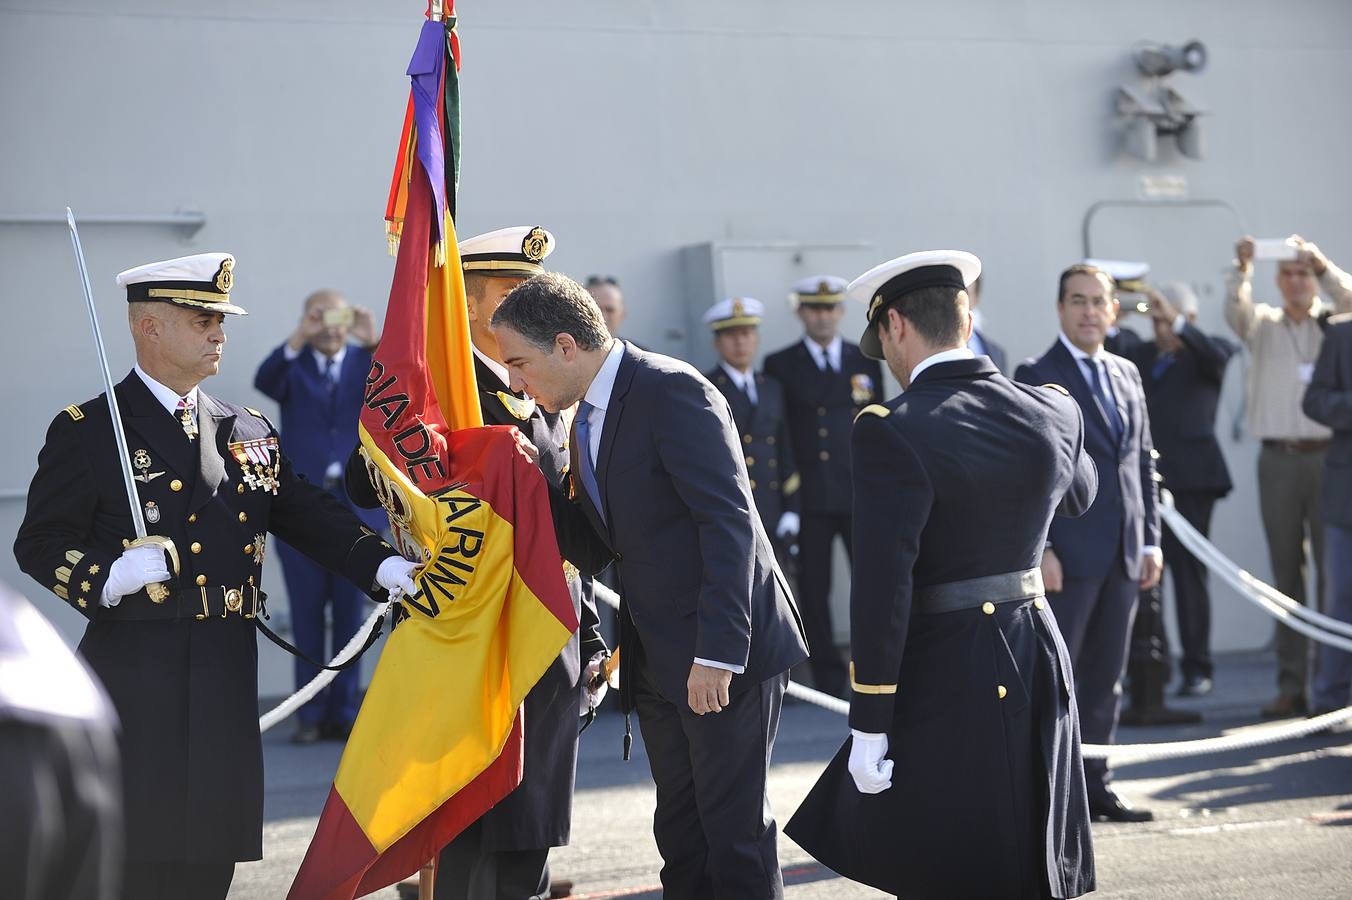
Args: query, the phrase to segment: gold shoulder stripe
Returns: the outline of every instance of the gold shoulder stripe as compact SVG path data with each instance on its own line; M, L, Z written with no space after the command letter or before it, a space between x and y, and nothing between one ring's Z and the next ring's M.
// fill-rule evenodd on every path
M1056 383L1046 383L1040 387L1054 389L1055 390L1066 396L1070 396L1068 389L1061 385Z
M69 405L64 410L71 418L74 421L79 421L86 417L85 415L79 407L75 405Z
M871 415L883 418L890 416L891 412L888 408L880 404L870 404L862 409L855 418L856 422L865 415Z
M851 660L849 667L850 680L853 691L857 693L869 695L891 695L897 693L897 684L877 685L860 684L855 679L855 670L853 662Z

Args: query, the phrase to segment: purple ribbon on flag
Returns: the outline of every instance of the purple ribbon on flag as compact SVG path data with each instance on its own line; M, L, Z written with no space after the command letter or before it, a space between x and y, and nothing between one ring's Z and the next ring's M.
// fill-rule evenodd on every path
M411 79L416 135L416 151L430 182L437 212L436 223L439 241L445 242L446 187L445 182L444 143L439 121L438 106L442 99L441 88L447 47L445 24L439 21L427 21L422 27L417 45L407 70Z

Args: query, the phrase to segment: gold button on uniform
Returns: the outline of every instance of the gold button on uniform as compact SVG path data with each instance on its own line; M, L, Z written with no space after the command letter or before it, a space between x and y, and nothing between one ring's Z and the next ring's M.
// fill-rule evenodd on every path
M818 416L826 416L826 409L823 407L818 407L817 412Z
M767 465L771 468L775 468L777 465L777 460L773 457L767 460Z
M251 543L245 545L243 549L243 554L252 554L254 551L254 545Z
M193 542L190 547L191 552L194 554L199 554L202 549L202 545L198 542Z
M830 456L829 451L821 451L819 454L819 459L823 461L829 460Z
M829 433L826 428L819 428L818 433L819 437L827 437Z
M755 461L754 457L750 456L745 456L745 462L746 466L750 467L754 465Z
M245 487L243 483L237 484L237 494L243 494L245 491Z
M766 437L766 442L768 446L774 446L776 441L775 436L771 435Z
M744 434L742 437L744 444L751 444L753 440L753 436L750 434Z
M753 478L751 481L750 479L750 487L753 491L755 490L757 486L756 482Z
M995 606L992 602L986 601L981 608L983 613L987 615L993 615L995 611Z
M170 487L171 491L178 492L182 490L183 486L182 480L175 479L170 482Z
M779 483L775 481L770 481L769 488L773 491L777 491L779 488Z
M1035 599L1033 604L1036 609L1041 610L1045 608L1046 604L1045 599L1039 598Z
M205 586L207 582L207 577L203 574L201 574L196 577L195 582L198 586Z
M238 513L238 518L241 523L247 522L248 518L247 514L242 511Z
M188 523L194 523L197 521L197 517L195 513L189 516L187 520Z
M1005 686L1001 685L997 685L997 695L998 699L1003 700L1007 695L1007 690Z

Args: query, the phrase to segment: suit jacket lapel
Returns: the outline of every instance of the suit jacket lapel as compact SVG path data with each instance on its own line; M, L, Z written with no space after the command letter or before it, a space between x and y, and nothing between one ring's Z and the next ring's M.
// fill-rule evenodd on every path
M582 480L579 453L590 451L578 439L576 431L576 418L574 418L569 437L569 476L572 489L572 499L579 504L584 513L588 518L597 534L607 536L608 543L609 530L586 490Z
M616 431L624 412L625 400L637 368L636 348L626 341L625 348L616 376L603 426L597 460L598 488L601 500L606 508L606 519L610 519L607 484Z
M1130 381L1110 355L1105 360L1105 368L1108 374L1112 399L1116 406L1122 425L1122 431L1119 443L1119 450L1127 444L1132 431L1132 417L1131 412L1134 405L1129 401L1128 394Z
M139 449L146 449L152 460L151 472L159 470L162 463L183 481L190 482L196 479L196 447L188 439L176 417L164 408L134 370L116 388L121 414L128 431L128 447L121 452L132 453Z
M1089 384L1082 365L1066 348L1059 338L1052 348L1052 354L1063 374L1064 385L1071 393L1083 410L1095 410L1096 416L1086 416L1086 421L1097 423L1107 444L1113 446L1112 429L1106 414Z
M235 416L217 405L214 400L199 389L198 402L198 450L199 456L198 475L190 502L191 509L196 510L205 505L215 494L225 478L225 467L223 442L227 442L232 433Z

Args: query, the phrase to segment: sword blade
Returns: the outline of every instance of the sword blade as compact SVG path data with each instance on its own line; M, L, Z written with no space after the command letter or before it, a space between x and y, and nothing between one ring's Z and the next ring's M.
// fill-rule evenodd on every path
M90 281L74 215L68 206L66 212L71 238L88 310L111 417L120 465L128 498L136 539L147 537L147 530L128 453L125 431L121 417L99 324Z

